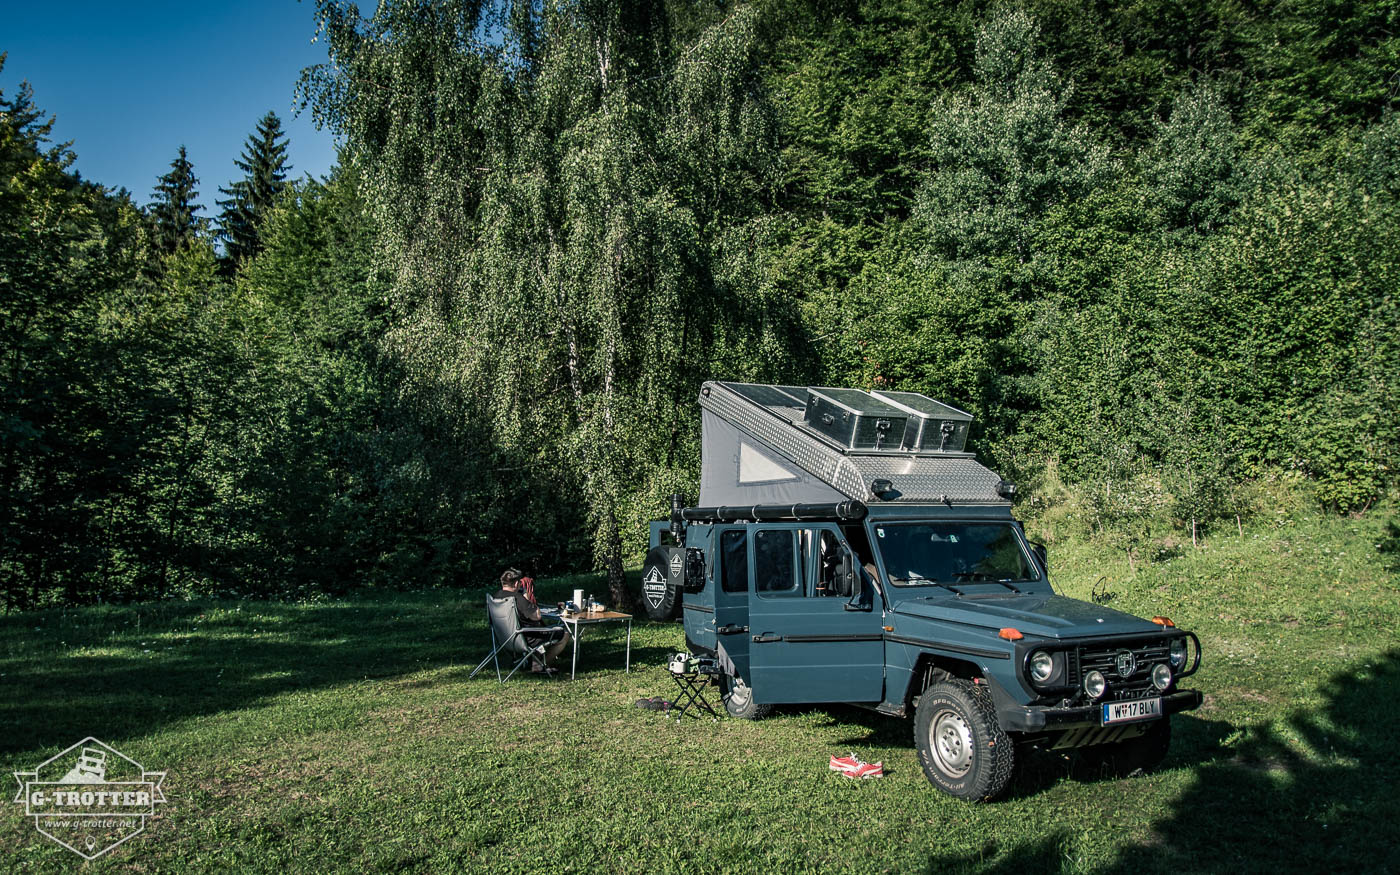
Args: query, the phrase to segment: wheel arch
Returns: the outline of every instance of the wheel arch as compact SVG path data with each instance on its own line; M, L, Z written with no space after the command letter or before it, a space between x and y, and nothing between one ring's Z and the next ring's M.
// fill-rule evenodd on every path
M980 666L969 660L953 656L925 651L920 654L910 675L910 679L904 694L902 704L907 713L911 713L920 694L931 685L940 681L951 679L974 681L985 678L985 674Z

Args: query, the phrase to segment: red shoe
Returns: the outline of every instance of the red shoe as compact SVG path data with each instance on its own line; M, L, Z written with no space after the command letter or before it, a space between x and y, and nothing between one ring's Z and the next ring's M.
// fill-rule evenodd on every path
M844 776L850 778L878 778L883 777L882 763L861 763L853 769L843 771Z
M854 769L864 763L852 753L845 757L830 756L829 770L844 772Z

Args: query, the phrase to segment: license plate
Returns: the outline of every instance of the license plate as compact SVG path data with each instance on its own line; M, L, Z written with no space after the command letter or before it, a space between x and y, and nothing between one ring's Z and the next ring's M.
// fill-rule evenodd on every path
M1159 697L1139 700L1105 703L1102 707L1102 724L1106 725L1152 719L1162 716L1162 701Z

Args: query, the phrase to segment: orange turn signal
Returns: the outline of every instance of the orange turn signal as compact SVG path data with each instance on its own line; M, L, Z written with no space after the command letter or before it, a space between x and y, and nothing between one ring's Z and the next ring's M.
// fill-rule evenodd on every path
M1021 640L1024 636L1018 629L1010 627L999 629L998 637L1010 641Z
M1154 616L1151 621L1159 626L1175 628L1174 622L1169 618L1162 616Z
M891 625L887 625L882 627L884 631L889 632L893 632L895 627Z

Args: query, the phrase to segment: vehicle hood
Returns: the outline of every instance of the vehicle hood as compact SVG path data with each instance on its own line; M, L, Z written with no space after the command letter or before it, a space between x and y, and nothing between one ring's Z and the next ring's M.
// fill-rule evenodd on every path
M920 617L994 629L1013 626L1026 635L1053 638L1070 638L1161 631L1159 627L1147 620L1110 608L1058 595L1014 595L990 597L961 597L941 593L937 595L903 600L895 605L894 614Z

